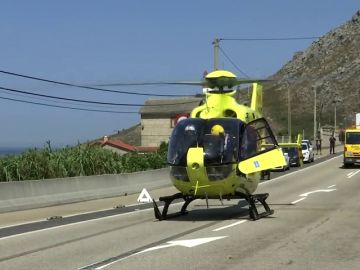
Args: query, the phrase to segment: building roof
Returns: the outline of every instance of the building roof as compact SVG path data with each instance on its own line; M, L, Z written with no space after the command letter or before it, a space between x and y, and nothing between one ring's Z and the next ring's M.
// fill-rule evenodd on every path
M125 151L132 152L136 151L136 147L128 144L120 140L113 140L109 139L106 141L101 143L101 147L102 146L108 145Z
M152 147L138 146L134 146L126 143L121 140L117 139L108 139L106 135L103 140L100 140L94 143L95 144L100 144L101 146L102 147L106 145L128 152L138 152L142 153L155 152L158 150L158 147Z
M143 117L143 115L156 115L171 116L176 115L182 113L189 113L197 106L198 106L202 99L202 97L197 97L184 97L168 99L150 99L145 102L145 105L148 105L140 108L140 113Z

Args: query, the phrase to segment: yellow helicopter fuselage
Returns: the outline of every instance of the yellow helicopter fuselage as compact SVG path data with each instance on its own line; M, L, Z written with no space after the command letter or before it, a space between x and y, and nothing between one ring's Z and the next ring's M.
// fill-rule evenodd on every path
M190 144L186 153L186 162L183 162L182 166L171 166L171 178L174 185L182 194L202 198L220 198L234 195L237 191L246 194L252 194L256 189L260 181L261 171L285 164L284 158L280 149L275 148L270 151L243 160L240 156L241 149L246 143L242 138L246 124L261 118L262 110L262 87L257 83L253 83L253 92L251 106L247 106L238 104L234 97L235 91L211 93L211 92L205 94L205 103L193 109L190 119L182 120L187 122L182 123L183 127L177 128L186 130L185 124L190 125L194 122L197 132L202 134L196 134L197 138L195 143L191 144L192 137L183 139ZM211 158L214 154L209 147L217 144L216 138L212 138L208 133L210 126L215 124L219 124L225 126L225 132L227 132L228 149L218 148L220 153L226 157L219 157L220 161L217 163ZM257 148L261 151L261 144L265 144L265 141L257 140ZM212 144L211 139L215 139Z

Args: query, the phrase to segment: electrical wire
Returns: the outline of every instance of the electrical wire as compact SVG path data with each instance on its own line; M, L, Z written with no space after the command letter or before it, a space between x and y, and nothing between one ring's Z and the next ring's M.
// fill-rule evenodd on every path
M3 94L17 97L24 98L27 100L44 101L48 103L46 104L52 103L69 105L73 105L87 108L90 106L86 104L77 104L79 103L68 101L70 102L58 100L53 100L45 98L31 96L24 94L15 93L11 92L8 92L4 90L0 89L0 93L4 93ZM103 108L108 109L109 107L110 106L93 104L92 103L91 108ZM133 111L136 112L138 111Z
M226 41L285 41L304 40L309 40L321 38L318 36L312 36L310 37L288 37L270 38L219 38L219 40Z
M71 101L90 104L110 105L111 106L124 106L141 107L146 106L144 107L155 106L160 106L159 104L139 104L121 103L103 102L86 100L67 98L47 95L30 92L13 89L12 88L0 87L1 90L18 93L30 95L35 96L44 97L53 99ZM171 105L175 106L177 105L194 103L196 101L190 101L186 102L172 103L161 104L161 106L166 106Z
M65 106L55 105L38 102L35 102L17 99L9 98L0 96L0 99L5 100L13 101L23 103L31 104L35 105L39 105L49 107L62 108L67 109L84 111L93 112L111 113L118 114L138 114L138 112L124 111L118 111L106 110L88 109L75 107Z
M151 94L145 93L135 92L116 90L102 88L96 87L87 86L69 83L52 80L35 77L17 73L15 73L3 70L0 70L0 73L23 78L50 83L55 84L74 87L91 90L98 91L115 93L122 94L135 95L144 96L148 96L169 97L174 97L193 96L191 95L179 95L163 94L159 94L149 93Z
M245 76L245 77L250 78L249 76L236 65L225 52L222 48L222 47L219 46L219 48L222 53L227 59L239 72Z

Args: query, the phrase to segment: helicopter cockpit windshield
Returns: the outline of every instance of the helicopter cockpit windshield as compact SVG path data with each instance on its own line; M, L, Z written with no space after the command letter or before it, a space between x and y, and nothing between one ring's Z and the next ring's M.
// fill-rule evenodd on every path
M206 120L198 118L191 118L180 121L176 126L169 141L168 164L176 166L186 166L186 158L189 147L203 147L204 151L204 160L205 166L210 165L217 165L233 163L237 161L240 137L240 130L244 123L237 119L229 118L219 118Z

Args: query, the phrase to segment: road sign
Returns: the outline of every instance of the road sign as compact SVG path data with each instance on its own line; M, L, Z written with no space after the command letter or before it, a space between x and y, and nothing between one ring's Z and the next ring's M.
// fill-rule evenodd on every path
M144 187L137 200L137 201L141 203L148 203L152 202L152 199L150 195L146 189Z

